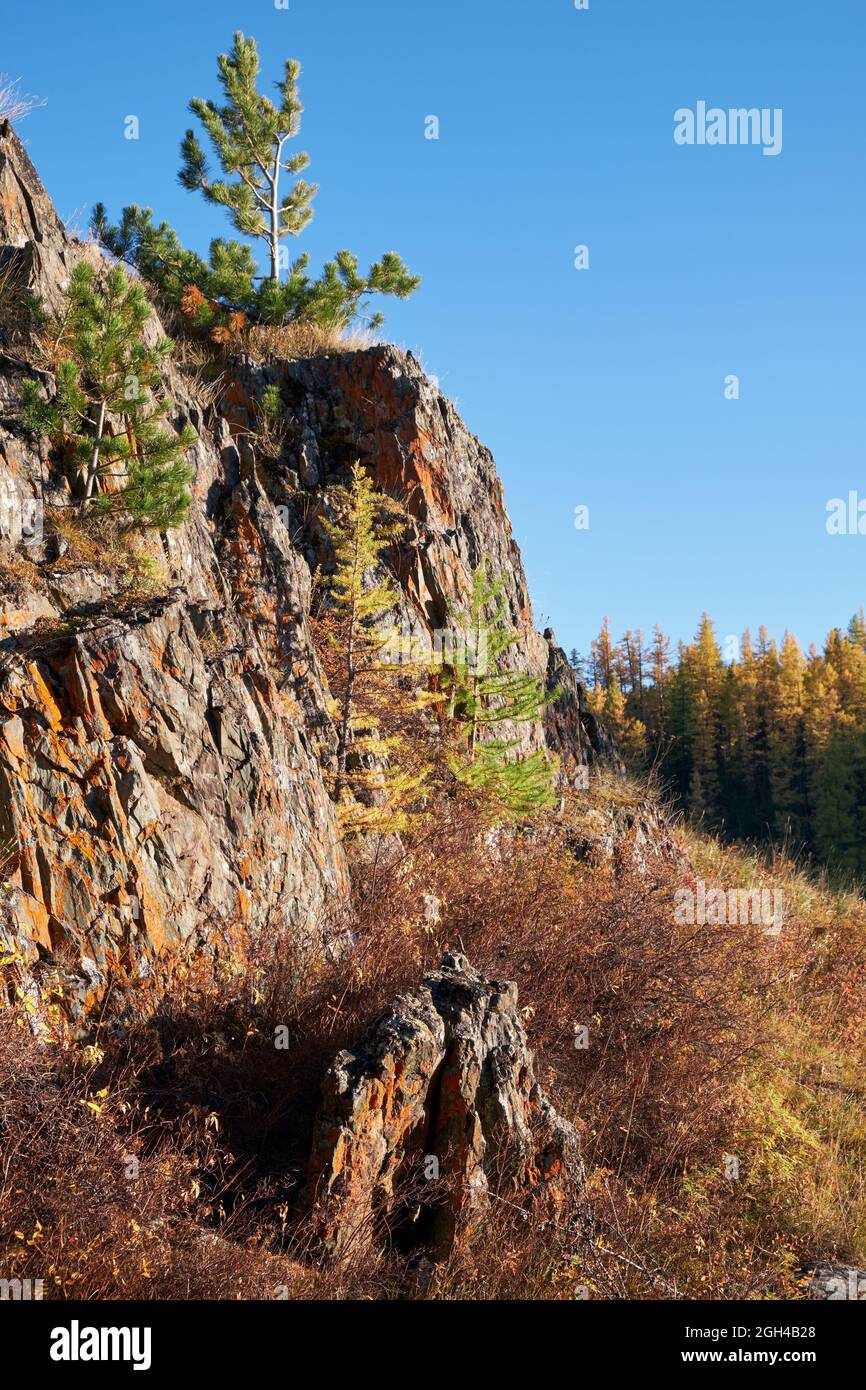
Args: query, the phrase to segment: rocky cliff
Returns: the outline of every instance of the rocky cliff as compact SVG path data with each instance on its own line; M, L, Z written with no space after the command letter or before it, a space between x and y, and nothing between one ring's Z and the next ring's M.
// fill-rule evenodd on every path
M20 989L33 991L34 968L60 972L73 1015L104 995L108 982L146 976L156 953L289 927L302 951L328 951L336 912L351 887L325 776L336 744L309 624L312 576L328 556L322 521L329 513L329 491L360 458L382 488L405 502L412 526L389 561L402 595L396 622L427 641L448 622L449 605L467 600L471 570L483 560L505 584L510 619L521 635L510 659L559 690L544 723L511 730L527 750L547 745L559 752L567 778L596 758L616 761L552 635L534 631L527 582L492 458L410 354L385 345L285 362L227 358L218 390L206 389L179 364L172 371L173 424L195 426L193 504L187 523L151 547L148 584L114 557L67 543L70 495L20 425L21 381L40 375L19 310L27 290L53 308L78 258L99 253L67 236L16 133L0 125L0 691L0 943L15 960ZM262 393L275 384L282 402L277 447L264 465L251 441Z

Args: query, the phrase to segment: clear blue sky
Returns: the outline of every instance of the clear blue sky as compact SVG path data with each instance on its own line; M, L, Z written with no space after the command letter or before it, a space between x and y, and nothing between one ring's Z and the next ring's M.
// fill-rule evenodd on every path
M303 145L313 156L309 177L321 184L313 226L301 240L316 264L343 245L369 259L394 247L425 280L414 299L387 307L387 336L415 350L496 457L526 563L538 622L552 621L562 644L585 649L607 612L614 631L660 623L674 638L689 637L706 607L721 637L764 622L778 636L787 625L806 644L846 621L864 599L865 536L828 536L825 503L856 488L865 499L864 77L866 10L862 0L592 0L586 12L567 0L293 0L281 11L269 0L151 0L146 4L42 2L4 7L0 68L48 101L20 129L63 218L85 227L93 201L149 204L198 249L227 228L220 215L174 182L189 96L217 96L214 60L238 27L258 38L269 81L289 55L302 61ZM703 101L721 107L783 108L783 151L774 159L751 147L679 147L673 141L674 111ZM124 116L140 117L141 140L124 140ZM589 245L590 270L573 269L576 244ZM724 377L740 376L740 400L724 400ZM590 506L590 530L573 528L577 504ZM427 115L440 118L440 140L423 138Z

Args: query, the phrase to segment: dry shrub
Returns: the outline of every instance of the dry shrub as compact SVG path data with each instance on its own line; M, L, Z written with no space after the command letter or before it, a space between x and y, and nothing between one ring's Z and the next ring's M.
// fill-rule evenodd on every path
M651 880L628 868L619 874L573 863L557 825L495 835L479 829L471 806L456 800L441 807L421 845L394 860L383 842L380 861L370 860L358 912L356 952L334 981L327 1002L330 1035L356 1036L395 992L416 983L422 970L436 965L444 948L464 951L478 969L519 982L521 1005L542 1077L558 1107L581 1127L587 1160L647 1182L684 1167L695 1153L707 1152L725 1134L732 1108L730 1085L760 1044L762 1006L759 997L767 973L762 935L741 927L683 927L674 925L674 890L682 885L674 870ZM575 1047L575 1029L582 1024L589 1029L589 1049ZM434 921L425 894L435 894Z
M269 1223L261 1221L258 1206L267 1202L276 1228L286 1229L286 1204L265 1191L244 1201L225 1176L233 1158L223 1138L217 1111L191 1106L173 1127L155 1122L140 1104L141 1092L133 1070L112 1065L109 1084L101 1051L91 1047L76 1056L37 1043L12 1011L0 1012L0 1042L5 1080L0 1101L0 1278L44 1280L44 1297L62 1299L344 1298L352 1292L368 1297L395 1296L404 1272L399 1259L369 1256L362 1270L320 1269L286 1239L281 1250Z
M339 961L310 963L290 935L156 967L151 982L123 991L122 1026L102 1027L98 1052L50 1053L3 1024L2 1048L15 1084L5 1089L0 1134L0 1228L6 1247L4 1274L39 1277L50 1265L89 1296L152 1297L256 1296L282 1285L292 1298L572 1298L584 1287L593 1298L756 1297L797 1295L797 1265L839 1251L862 1258L862 1159L862 1106L834 1048L862 1035L844 1000L862 995L863 935L856 930L815 932L799 917L778 941L748 927L678 927L672 906L682 871L658 869L653 875L578 862L569 851L569 818L493 834L470 801L460 795L435 801L424 833L411 844L374 836L354 849L356 897L351 914L329 924L332 936L351 926L355 949ZM341 1267L321 1266L299 1202L322 1075L339 1048L354 1043L400 990L413 988L446 948L458 949L491 975L514 979L541 1081L559 1111L578 1126L590 1178L573 1211L554 1222L499 1197L445 1264L433 1268L418 1250L401 1252L399 1227L379 1250ZM827 1052L823 1057L802 1030L804 1001L813 997ZM132 1152L141 1164L137 1184L123 1177L122 1159ZM740 1155L741 1181L726 1178L724 1154ZM589 1049L574 1046L579 1023L589 1027ZM728 882L744 883L742 866L728 864ZM288 1048L275 1047L275 1029L287 1029Z
M372 335L362 331L349 332L307 321L296 321L281 325L253 325L247 327L231 339L232 351L248 356L256 365L282 360L301 359L329 353L344 353L363 350L374 343Z

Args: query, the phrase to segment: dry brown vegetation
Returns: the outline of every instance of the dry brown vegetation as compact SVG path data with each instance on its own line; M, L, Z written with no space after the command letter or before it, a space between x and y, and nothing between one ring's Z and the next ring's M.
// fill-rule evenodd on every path
M150 535L112 516L90 515L79 506L47 508L45 520L46 534L58 536L63 543L63 555L51 564L55 570L76 570L82 567L92 567L121 581L121 587L131 587L148 594L168 583L164 558L158 537Z
M301 359L321 354L359 351L372 345L376 338L363 330L347 331L307 321L296 321L281 325L248 325L232 341L232 350L249 356L255 364L284 360Z
M17 600L22 599L32 592L41 590L45 585L39 566L6 541L0 541L0 596Z
M32 321L33 305L28 283L28 276L25 257L15 248L7 248L0 262L0 331L6 342L21 347ZM0 103L2 103L2 91L0 91Z
M349 960L310 971L285 939L195 962L164 961L152 979L126 995L118 1026L95 1028L91 1040L47 1047L33 1040L15 1009L0 1015L5 1080L0 1123L0 1246L5 1277L48 1277L60 1297L312 1297L570 1298L581 1284L596 1298L795 1296L798 1269L822 1258L863 1259L866 1205L863 1183L864 913L859 899L842 903L803 883L791 866L736 862L709 842L693 840L692 854L713 881L743 883L743 871L790 879L789 917L782 938L767 939L759 928L675 927L671 898L683 875L673 868L652 878L574 860L555 822L493 838L465 801L440 804L420 844L396 854L393 841L367 847L352 924L358 945ZM463 949L482 970L519 981L523 1015L545 1088L582 1135L595 1228L535 1225L520 1209L498 1200L477 1235L432 1276L395 1251L337 1270L314 1259L297 1207L321 1076L336 1050L356 1039L398 990L413 986L446 947ZM741 1181L725 1177L726 1153L740 1156ZM589 1050L573 1045L578 1023L590 1027ZM288 1027L289 1049L274 1048L274 1029Z
M321 354L360 351L373 345L377 340L374 334L362 329L347 330L306 320L296 320L281 324L251 324L242 312L231 316L226 324L209 331L196 325L194 307L205 300L199 292L190 290L194 302L174 305L150 285L149 294L162 322L174 341L174 360L181 367L194 367L209 373L219 369L228 359L243 356L256 365L314 357Z
M45 104L44 100L23 93L20 88L20 79L11 79L5 74L0 73L0 121L18 121L24 118L34 109Z

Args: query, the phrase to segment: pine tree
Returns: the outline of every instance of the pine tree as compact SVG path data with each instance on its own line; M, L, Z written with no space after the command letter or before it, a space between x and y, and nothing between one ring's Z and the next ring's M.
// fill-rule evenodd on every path
M569 657L569 663L578 681L585 685L588 681L589 677L587 668L589 664L576 648L572 648Z
M755 700L750 742L751 790L757 835L764 838L772 832L775 822L771 765L771 729L774 721L777 697L778 653L776 642L769 638L765 625L760 625L755 652Z
M394 500L377 492L359 461L351 469L351 483L343 495L343 515L338 521L326 521L325 528L334 548L335 565L326 582L336 604L345 617L345 645L340 717L338 729L338 780L336 790L338 798L345 782L346 767L352 728L356 686L359 679L378 666L382 642L381 624L384 617L398 602L398 593L388 577L368 586L368 573L378 562L383 551L402 531L401 509Z
M704 612L694 643L680 652L680 698L683 720L679 735L682 742L680 776L680 784L692 814L699 819L706 818L715 825L723 818L720 797L718 752L719 748L718 708L723 674L723 664L710 619Z
M318 189L299 178L287 193L281 190L281 177L299 175L309 164L309 155L302 151L286 156L285 145L299 134L302 108L297 87L301 64L287 59L282 81L276 84L280 102L276 104L256 89L261 65L255 40L236 32L232 52L217 57L219 79L226 101L222 107L209 99L192 98L189 109L201 120L227 178L213 180L204 152L193 129L188 129L181 145L183 163L178 178L183 188L202 191L207 201L227 208L234 228L241 234L266 241L272 281L280 281L280 242L285 236L297 236L309 223L313 215L311 203Z
M666 746L668 734L666 729L667 711L670 640L657 624L654 629L653 640L647 655L651 685L646 697L647 718L648 754L653 762L664 757L668 750Z
M188 190L201 192L208 202L225 208L237 233L265 243L269 273L262 278L248 243L218 238L212 241L208 260L184 248L167 222L155 223L151 210L132 204L122 210L120 222L112 226L103 203L95 205L91 226L99 241L115 256L133 266L176 307L195 306L194 323L217 331L241 314L255 323L281 324L299 318L341 330L364 312L370 295L410 296L420 283L394 251L386 252L364 275L355 256L344 248L326 263L318 279L308 277L309 256L298 256L282 275L281 241L299 235L310 222L316 187L297 177L310 162L306 152L286 153L286 145L299 134L302 109L298 91L299 63L287 60L275 103L257 90L260 64L256 41L237 32L231 53L217 59L224 104L194 97L189 108L200 119L221 167L222 177L214 177L196 131L188 129L181 144L180 184ZM380 326L383 316L378 312L367 319L371 327ZM285 192L287 180L295 180Z
M72 274L64 308L53 327L57 362L55 399L45 402L35 381L26 382L22 391L24 423L37 436L47 436L71 458L73 487L86 502L102 512L123 509L140 525L164 531L181 524L189 505L187 486L193 474L183 456L197 438L189 426L178 435L168 432L163 423L170 406L163 396L163 364L172 346L167 338L149 346L144 331L152 314L142 284L129 282L119 266L100 277L87 262L79 262ZM96 490L99 480L110 479L120 488L99 494Z
M598 706L599 715L605 722L628 768L636 774L643 770L647 751L645 726L641 720L629 716L626 699L623 694L618 676L614 674L610 684L604 694L603 702Z
M483 563L473 574L469 609L452 608L451 648L440 683L445 721L454 724L459 732L459 751L451 760L452 772L462 784L493 797L502 812L510 818L529 816L555 803L558 761L541 749L521 758L517 753L519 739L482 738L482 732L503 724L531 723L540 719L545 705L555 699L559 692L545 693L542 678L501 668L502 655L519 640L519 634L503 621L507 608L503 584L490 578Z
M669 692L667 703L667 728L670 738L670 747L665 766L672 783L674 792L680 804L687 809L692 767L692 741L694 729L694 699L692 683L688 676L685 645L682 641L678 645L678 658L668 682Z
M798 846L808 841L808 805L803 708L803 692L804 658L796 639L786 631L784 635L776 680L775 702L770 723L769 761L774 813L774 831L779 836L791 835Z
M602 687L605 691L610 684L616 667L617 651L611 639L609 619L605 614L603 626L599 635L591 644L591 657L593 669L593 684Z
M861 606L857 613L853 616L849 624L848 632L850 639L866 652L866 610Z

